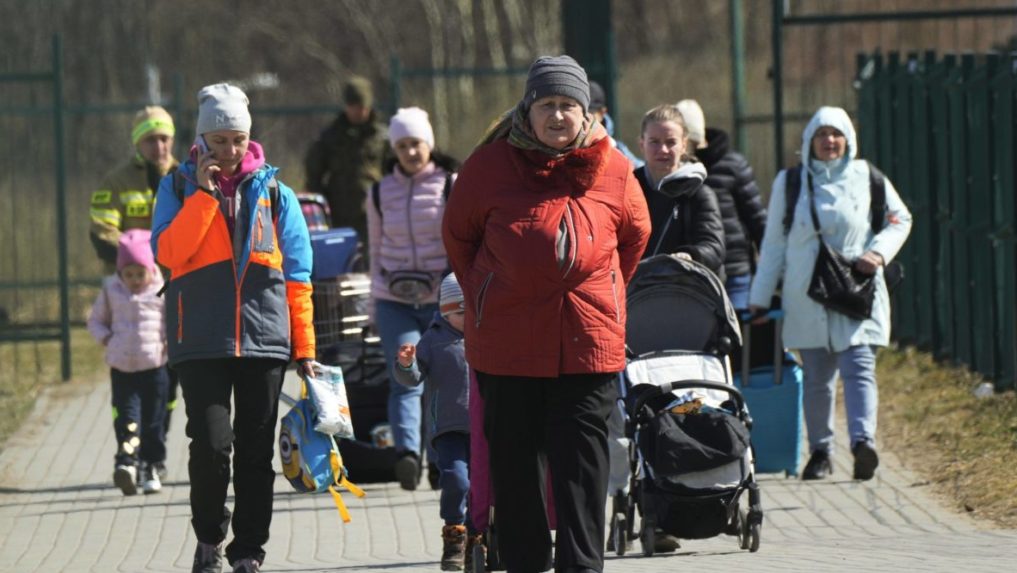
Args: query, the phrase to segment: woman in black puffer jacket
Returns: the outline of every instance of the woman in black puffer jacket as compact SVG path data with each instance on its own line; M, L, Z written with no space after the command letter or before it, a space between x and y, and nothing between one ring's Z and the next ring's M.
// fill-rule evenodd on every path
M724 231L716 194L704 183L707 173L705 167L688 154L687 132L682 115L674 105L661 105L650 110L643 118L639 143L647 164L634 171L646 197L651 217L652 230L644 258L657 254L675 254L698 262L713 270L723 281L725 253Z
M761 201L752 169L745 157L732 149L728 134L718 129L706 128L704 114L698 102L692 99L684 99L676 104L685 121L691 146L697 157L707 169L706 185L716 192L724 229L726 252L724 264L726 275L725 288L735 308L743 309L748 307L748 293L755 262L756 253L760 247L766 223L766 211Z

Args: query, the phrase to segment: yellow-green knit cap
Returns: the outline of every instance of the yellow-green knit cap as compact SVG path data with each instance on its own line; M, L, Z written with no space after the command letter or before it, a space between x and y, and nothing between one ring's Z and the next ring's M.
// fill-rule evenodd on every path
M156 133L166 135L172 137L175 133L175 129L172 117L165 109L159 106L147 106L135 115L131 136L133 145L136 145L143 138L152 133Z

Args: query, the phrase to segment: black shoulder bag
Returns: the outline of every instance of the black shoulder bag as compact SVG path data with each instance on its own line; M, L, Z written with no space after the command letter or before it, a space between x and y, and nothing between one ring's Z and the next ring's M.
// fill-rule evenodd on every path
M814 193L811 174L807 174L810 212L819 243L819 248L813 273L807 293L809 297L829 309L847 316L855 320L863 320L871 318L876 285L876 274L868 275L855 269L853 263L835 250L829 247L823 239L814 202Z

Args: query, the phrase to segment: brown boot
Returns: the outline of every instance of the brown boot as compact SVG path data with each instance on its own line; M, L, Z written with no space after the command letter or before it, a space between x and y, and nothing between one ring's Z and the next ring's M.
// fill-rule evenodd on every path
M475 548L479 547L481 551L477 557L481 558L481 563L486 565L486 548L484 545L484 538L483 534L476 534L474 535L468 535L466 540L465 567L466 571L468 572L473 570L474 557Z
M441 563L441 570L446 571L462 571L465 565L467 536L465 525L447 525L442 528L443 548Z

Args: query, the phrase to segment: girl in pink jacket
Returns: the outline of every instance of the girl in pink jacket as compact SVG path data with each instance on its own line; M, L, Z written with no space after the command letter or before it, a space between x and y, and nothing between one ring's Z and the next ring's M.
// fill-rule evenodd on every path
M164 299L158 294L163 285L161 273L155 264L150 244L150 230L134 229L121 234L118 245L117 272L104 280L101 292L93 305L88 322L89 333L106 348L106 362L111 367L112 401L115 434L118 444L115 458L114 483L127 495L136 495L139 482L145 494L161 491L160 472L164 467L166 455L164 420L169 382L165 328Z

